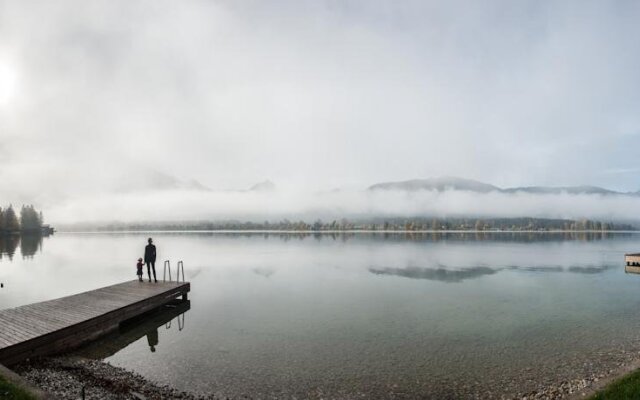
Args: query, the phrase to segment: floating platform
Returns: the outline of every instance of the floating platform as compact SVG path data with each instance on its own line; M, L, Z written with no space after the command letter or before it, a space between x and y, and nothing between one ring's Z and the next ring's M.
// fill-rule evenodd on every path
M632 253L628 254L625 254L625 272L636 273L640 273L640 253Z
M94 340L117 330L121 323L153 310L178 298L187 299L187 294L190 290L190 282L163 282L153 283L134 280L66 297L4 310L0 310L0 364L11 365L29 358L54 354L67 351Z

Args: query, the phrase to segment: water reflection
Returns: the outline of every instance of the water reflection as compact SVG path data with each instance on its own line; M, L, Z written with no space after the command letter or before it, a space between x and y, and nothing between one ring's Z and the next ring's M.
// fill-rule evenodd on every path
M572 266L568 268L568 271L573 273L588 274L598 274L610 269L616 268L616 265L604 265L600 266Z
M514 243L553 242L576 241L595 241L608 240L616 238L631 237L635 233L587 232L530 232L526 231L520 232L506 232L495 231L491 232L373 232L369 234L374 238L381 238L387 241L395 241L399 242L414 241L447 241L451 242L460 241L482 241ZM347 238L351 238L353 234L346 233Z
M637 266L625 265L625 273L638 274L640 274L640 266Z
M463 268L455 268L443 266L436 268L428 268L411 266L404 268L383 267L383 268L370 267L368 270L373 274L398 276L413 279L423 279L451 283L457 283L465 280L478 278L489 275L492 275L506 269L511 270L531 272L551 272L553 273L564 272L584 274L599 274L616 267L616 265L610 264L601 265L573 266L566 269L560 266L539 266L523 267L513 266L502 268L492 268L484 266L480 266Z
M194 285L190 296L199 305L189 311L189 328L180 333L182 318L162 327L180 311L149 324L123 326L121 331L84 352L164 384L169 383L183 390L214 392L220 397L285 398L352 397L389 398L402 391L409 398L467 398L463 394L446 396L452 382L478 382L478 391L500 388L500 395L535 389L537 383L577 378L593 363L608 362L606 357L588 352L625 348L625 343L636 343L640 329L640 281L621 274L624 253L639 251L638 234L575 235L518 233L394 234L373 233L304 235L279 233L232 234L167 232L154 234L162 259L185 260L186 278ZM0 281L9 282L0 293L1 307L10 307L64 296L134 278L134 263L149 234L60 234L47 243L35 262L18 257L0 266Z
M23 258L32 258L42 247L42 235L32 235L0 235L0 259L7 257L10 261L12 261L18 247L20 245L20 252Z
M414 279L425 279L451 283L458 282L468 279L472 279L487 275L493 275L501 270L481 266L462 269L428 268L411 267L403 268L369 268L370 273L380 275L394 275Z
M3 236L0 236L0 259L7 256L9 260L12 260L15 253L20 240L19 236L15 235L7 235Z
M147 341L151 352L156 352L155 345L156 347L159 343L157 327L156 328L149 330L146 335L147 337Z
M400 231L396 232L382 231L350 232L299 232L285 231L253 232L249 231L245 232L239 231L232 232L226 231L203 231L197 232L189 231L187 232L169 232L174 236L191 236L195 235L203 237L210 236L233 238L250 238L261 237L266 240L276 238L286 242L295 240L302 241L306 239L338 241L346 242L350 241L375 240L403 243L408 242L434 242L443 241L454 242L458 241L469 242L485 241L494 242L517 243L552 242L581 241L590 242L634 237L638 233L628 232L551 232L541 231L537 232L523 231L519 232L493 231L482 232L464 231L459 232L417 231L410 232ZM126 233L107 233L113 236L126 236Z
M274 270L270 268L266 268L256 267L257 268L253 268L253 272L256 274L264 277L267 278L271 277L275 272Z
M538 266L524 267L512 266L508 269L518 270L518 269L530 272L564 272L564 268L561 266Z
M23 235L20 239L20 251L23 257L28 258L32 258L35 254L37 252L41 249L42 245L42 235Z
M377 241L402 243L413 242L480 242L515 243L559 242L574 241L600 241L627 238L633 237L634 233L588 232L380 232L372 231L368 232L252 232L172 232L172 236L186 236L240 238L250 238L261 237L266 240L277 239L287 243L292 240L303 241L311 237L314 241L367 242ZM23 258L32 258L37 252L42 250L43 240L42 235L6 235L0 237L0 259L5 257L12 261L18 247ZM111 237L128 236L124 233L112 233ZM471 275L480 271L472 270ZM435 271L436 276L442 273Z
M168 305L160 308L153 312L142 317L127 321L120 326L118 332L108 335L101 339L85 346L74 352L74 354L82 357L94 359L104 359L112 356L133 343L146 337L150 352L155 353L158 346L160 345L159 340L158 329L164 326L167 330L172 328L171 321L178 318L178 331L184 330L185 313L190 310L190 300L176 300Z

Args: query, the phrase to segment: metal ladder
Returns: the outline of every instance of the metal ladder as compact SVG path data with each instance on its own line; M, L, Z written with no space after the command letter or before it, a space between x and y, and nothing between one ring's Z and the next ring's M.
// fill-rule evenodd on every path
M170 283L172 281L171 272L171 268L169 259L164 261L163 281L164 282L166 282L166 277L167 271L168 269L169 278Z
M182 271L182 283L185 283L184 265L183 261L178 261L177 265L176 278L176 282L179 283L180 283L180 271Z
M180 283L180 272L182 272L182 283L186 283L184 269L184 265L183 261L178 261L177 265L176 278L176 283ZM170 260L164 260L163 282L166 282L167 271L168 272L169 278L169 282L172 282L172 280Z
M182 272L182 283L186 283L184 269L184 264L182 260L177 262L176 273L176 283L180 283L180 272ZM163 282L166 282L166 276L168 271L169 278L169 282L172 282L171 265L170 260L164 260ZM181 313L177 318L179 331L183 331L185 324L185 313ZM171 320L165 326L166 329L171 329Z

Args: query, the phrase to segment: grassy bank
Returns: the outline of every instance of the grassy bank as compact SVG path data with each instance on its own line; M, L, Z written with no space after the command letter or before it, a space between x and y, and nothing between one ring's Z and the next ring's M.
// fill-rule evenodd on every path
M590 400L619 400L640 399L640 369L639 369L606 386L603 390L591 397Z
M0 375L0 399L15 400L36 400L36 398L24 390L6 380Z

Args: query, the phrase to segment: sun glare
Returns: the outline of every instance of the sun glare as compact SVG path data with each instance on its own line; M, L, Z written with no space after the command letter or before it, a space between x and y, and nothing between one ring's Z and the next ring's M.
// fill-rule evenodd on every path
M0 62L0 106L5 106L9 104L15 95L16 90L17 76L15 70L8 65Z

